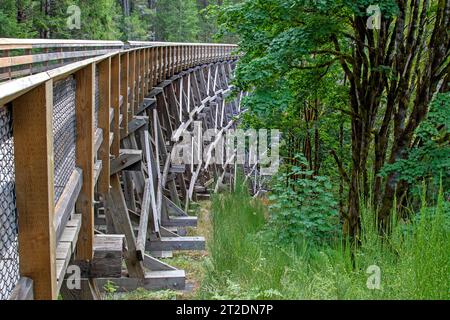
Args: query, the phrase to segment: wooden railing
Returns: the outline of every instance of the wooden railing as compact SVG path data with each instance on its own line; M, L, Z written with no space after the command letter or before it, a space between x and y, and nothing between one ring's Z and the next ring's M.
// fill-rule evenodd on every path
M78 61L93 57L104 55L115 51L145 47L169 47L168 55L174 59L185 57L194 53L205 59L222 58L225 54L225 50L226 46L219 44L174 43L131 41L126 43L117 41L64 40L38 39L16 39L0 38L0 82L14 79L50 70Z
M7 70L7 79L50 67L53 60L63 64L72 59L78 59L100 54L102 55L62 66L46 71L0 84L0 108L7 108L13 115L15 182L16 206L18 212L20 275L33 279L35 299L56 299L70 257L76 249L77 259L89 261L93 258L94 224L94 189L100 194L107 194L110 189L110 157L119 158L121 138L127 134L130 121L138 107L143 104L146 96L158 83L182 71L198 65L236 59L235 45L156 43L129 43L130 49L120 50L124 44L117 42L9 40L0 39L0 49L4 55L0 60L0 67ZM53 91L56 84L70 78L76 81L75 103L76 149L76 167L56 204L54 179L55 165L53 121L54 97ZM62 252L56 250L61 231L70 226L70 236ZM100 97L97 111L95 100L96 85ZM10 53L15 50L26 50L16 57ZM44 54L33 54L32 49L45 50ZM78 48L96 48L92 51L80 51ZM16 66L26 67L15 71ZM67 223L70 218L73 224Z
M10 80L56 68L69 63L109 53L113 50L120 50L124 48L124 43L119 41L97 41L75 40L60 40L38 39L0 39L0 81Z

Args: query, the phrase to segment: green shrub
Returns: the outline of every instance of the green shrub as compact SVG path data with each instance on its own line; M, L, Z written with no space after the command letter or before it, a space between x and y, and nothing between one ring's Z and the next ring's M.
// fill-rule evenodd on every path
M422 200L422 209L409 221L398 220L394 211L391 232L388 237L381 238L377 230L375 213L369 208L362 208L362 220L361 243L357 250L353 249L344 241L338 241L329 245L320 244L292 245L261 236L261 230L269 228L271 223L264 227L264 206L241 189L237 193L223 194L214 198L213 209L214 239L210 244L210 257L206 266L206 272L199 297L209 299L449 299L450 285L450 207L443 197L442 187L437 206L428 206L423 195ZM378 266L381 272L381 285L379 289L372 290L367 287L367 282L370 275L366 273L370 266Z
M298 243L305 242L319 244L325 242L329 242L337 237L339 229L339 218L336 202L331 191L332 185L327 177L319 176L314 176L312 171L305 170L300 167L302 166L307 167L307 160L302 156L297 156L300 166L294 166L284 173L277 176L272 187L272 193L269 198L272 203L269 208L270 212L270 221L266 230L282 243Z

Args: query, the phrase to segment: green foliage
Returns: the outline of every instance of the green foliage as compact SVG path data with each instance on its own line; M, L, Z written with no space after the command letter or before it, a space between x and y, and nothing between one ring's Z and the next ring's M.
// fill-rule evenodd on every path
M87 39L112 40L120 39L121 35L120 28L120 8L116 0L99 0L93 1L83 0L74 1L81 9L81 30L74 30L70 33L72 38Z
M157 13L155 22L156 36L157 40L188 42L193 42L197 40L197 37L200 31L199 26L199 19L196 2L195 0L159 0L156 4L156 13Z
M132 11L125 14L121 8L118 0L65 0L51 1L49 12L44 12L41 0L1 0L0 5L0 37L32 38L45 37L63 39L128 40L151 40L185 42L195 42L200 40L204 42L212 42L212 38L217 28L215 19L199 13L203 8L197 5L197 0L159 0L153 3L145 0L128 0ZM81 30L69 29L66 23L70 15L67 10L72 4L81 8ZM203 1L207 4L217 4L219 1Z
M243 184L239 180L236 192L217 195L212 200L212 213L213 235L208 244L208 248L210 253L206 267L207 272L206 279L203 283L204 287L201 291L202 298L234 298L238 299L247 298L267 298L270 293L276 296L276 288L284 272L283 264L287 257L284 253L265 247L258 233L264 226L266 213L264 205L258 201L252 199ZM271 252L273 259L265 259L266 252ZM246 292L243 296L242 291L248 288L256 288ZM228 288L225 292L214 288ZM275 258L280 263L273 263Z
M30 38L41 37L49 33L52 38L94 39L101 40L115 40L121 37L119 18L120 12L118 4L116 0L98 0L94 1L82 0L69 0L53 1L51 5L50 12L47 14L43 12L40 1L26 0L17 1L9 0L5 0L0 3L0 36L7 37ZM76 5L80 7L81 11L81 30L74 29L70 30L67 26L67 20L70 15L67 10L70 5Z
M33 30L31 21L26 21L18 22L18 12L20 11L24 14L28 13L33 10L34 6L33 1L29 0L15 1L17 0L2 0L0 3L0 37L15 37L22 38L33 37L37 36L36 30Z
M251 93L243 102L248 111L243 118L245 126L256 128L276 128L282 131L284 136L291 135L301 142L308 140L317 142L321 174L329 176L335 187L339 182L340 177L336 169L334 159L328 156L329 150L340 150L339 135L340 124L344 124L344 134L349 134L350 128L348 113L348 86L344 81L343 72L331 54L318 56L313 52L320 50L333 52L330 43L330 36L345 26L345 16L349 17L348 9L343 8L341 1L323 1L319 2L291 0L248 0L213 11L219 22L221 36L228 37L231 33L239 36L239 45L243 55L238 64L234 84L240 89ZM340 153L342 164L347 165L351 164L349 144L344 144ZM305 120L305 112L317 108L317 118L309 122ZM285 145L282 150L282 156L286 156L291 146ZM319 136L314 136L316 128L319 132ZM298 153L305 150L293 150Z
M413 191L416 195L420 195L420 190L418 182L424 179L428 180L429 187L433 187L435 195L442 178L445 191L450 193L450 139L450 93L437 94L431 105L427 119L420 125L416 131L416 143L410 150L407 158L399 160L391 165L386 165L381 174L386 175L392 172L398 172L398 179L414 185Z
M129 16L123 18L123 35L124 40L145 41L151 40L150 37L148 27L148 20L141 17L141 13L134 12ZM147 16L152 16L149 12Z
M417 219L411 222L397 222L393 218L391 236L381 239L376 227L375 215L371 209L363 209L361 244L356 250L341 242L328 246L307 246L294 248L273 242L258 236L261 225L255 228L253 211L263 215L261 204L242 193L218 196L214 201L214 238L221 239L212 243L210 260L207 264L207 272L198 298L215 299L448 299L450 284L448 273L450 269L450 207L446 204L441 191L437 206L429 207L424 201ZM379 266L381 273L381 286L379 290L368 290L367 283L370 274L366 273L368 266Z
M337 208L337 204L331 192L332 186L328 178L320 176L314 176L312 171L302 169L308 166L306 159L302 156L297 156L300 165L289 168L287 172L276 177L275 183L272 188L272 193L269 199L272 203L269 208L270 212L270 222L267 228L267 232L271 234L271 238L278 240L277 243L288 244L292 243L295 244L306 242L310 244L328 242L335 240L339 229L339 217Z
M247 255L249 248L245 246L247 243L246 238L257 232L265 224L264 208L262 204L255 201L251 201L248 191L242 185L242 183L237 183L238 189L235 193L219 195L213 198L212 209L213 238L209 245L214 269L220 271L240 269L244 266L235 263L238 257ZM230 246L238 250L230 250L226 249ZM230 230L229 235L222 231Z

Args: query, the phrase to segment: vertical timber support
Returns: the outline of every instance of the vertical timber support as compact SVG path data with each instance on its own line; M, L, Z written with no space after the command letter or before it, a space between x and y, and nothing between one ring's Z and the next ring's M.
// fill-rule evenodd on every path
M20 227L19 236L20 275L33 279L34 287L34 298L40 300L57 299L56 254L56 244L54 222L54 179L52 118L53 114L53 81L48 81L15 100L13 104L14 117L13 121L14 139L16 194L16 202Z
M94 122L94 118L95 66L93 63L75 73L76 84L76 128L77 132L76 147L76 164L82 171L82 178L83 184L76 205L76 211L82 214L82 223L77 246L77 260L91 261L93 257L94 223Z
M112 145L112 153L116 158L119 157L120 149L120 134L121 136L120 127L121 126L120 119L120 86L121 82L120 59L120 55L116 55L111 58L111 103L114 110L113 129L114 138Z
M103 140L98 152L98 158L102 163L102 170L99 177L98 184L98 190L104 201L109 192L110 184L110 124L111 88L111 59L109 58L98 64L99 72L99 93L100 97L99 116L98 125L101 130L102 128L103 136Z
M121 78L120 91L123 98L123 103L121 107L121 113L123 117L123 121L121 125L123 129L122 131L126 134L128 134L129 115L128 104L129 106L129 96L128 92L129 84L129 53L127 52L122 54L120 58Z

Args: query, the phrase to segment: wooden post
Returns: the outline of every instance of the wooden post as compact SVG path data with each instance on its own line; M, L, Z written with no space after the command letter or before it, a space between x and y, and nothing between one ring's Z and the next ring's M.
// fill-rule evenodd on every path
M188 58L187 55L188 51L187 50L187 46L182 46L182 53L181 51L182 62L181 71L185 70L186 68L186 62Z
M165 46L164 49L164 54L165 60L164 67L163 80L168 79L166 78L170 77L170 64L169 47Z
M122 191L119 176L116 174L111 177L111 189L107 207L107 211L111 211L109 215L113 218L116 229L119 233L124 234L127 242L126 261L127 267L130 277L137 278L144 278L145 276L142 263L137 260L136 244L136 240L128 211Z
M173 76L176 72L176 46L171 46L171 71L170 76Z
M110 125L111 89L111 59L109 58L98 64L99 72L99 98L100 106L99 104L98 127L102 130L103 136L103 140L98 152L98 158L102 163L102 169L98 181L98 192L103 195L103 199L106 199L105 196L109 191L110 185Z
M168 47L169 57L169 68L168 77L166 78L170 78L174 73L174 46L170 46Z
M144 99L148 92L149 83L149 79L148 76L149 72L148 63L149 63L148 58L149 57L148 52L148 48L147 48L143 50L144 60L144 65L143 63L144 69L144 85L143 97Z
M140 85L141 65L141 57L140 50L138 49L136 50L135 67L135 79L136 83L135 84L135 102L134 106L132 106L134 110L134 115L140 104Z
M167 79L171 77L172 63L172 47L170 46L166 46L167 56L167 62L166 66L167 66L166 70L166 74L165 78Z
M111 58L111 103L114 110L113 130L114 136L112 147L112 153L116 158L119 157L120 151L120 142L121 138L120 133L120 83L120 53Z
M177 46L176 49L176 73L178 74L181 70L181 46Z
M53 131L52 119L53 115L53 81L50 80L18 98L13 103L14 116L13 121L14 139L16 203L20 228L19 233L19 247L20 275L33 279L34 285L34 298L41 300L57 299L56 250L54 220L54 180Z
M129 114L129 115L131 119L134 115L134 106L136 97L135 96L135 89L136 69L136 51L133 51L129 53L129 63L130 73L129 77L130 95L131 95L129 103L130 103Z
M94 187L95 183L94 178L94 117L95 101L94 96L95 88L95 64L93 63L75 73L76 85L76 128L77 132L76 147L76 166L82 170L82 177L83 184L76 204L77 212L81 213L82 217L82 224L77 245L77 259L90 261L93 257L94 223Z
M147 48L146 53L146 74L147 78L146 87L146 95L148 94L152 87L152 82L151 84L152 79L151 74L151 49L149 48Z
M195 48L195 55L194 53L195 58L194 63L194 68L200 61L200 47L198 44Z
M159 68L159 82L163 81L164 77L165 60L164 51L164 47L160 46L162 47L159 47L160 52L160 56L159 61L160 61Z
M140 88L139 102L137 106L137 109L144 101L146 84L145 67L145 53L146 49L141 49L140 52L140 75L141 79Z
M121 54L121 81L120 88L121 94L123 98L123 103L121 109L121 113L123 117L123 120L121 125L125 134L129 133L128 132L129 114L128 106L129 102L128 87L129 89L129 53L128 52Z

